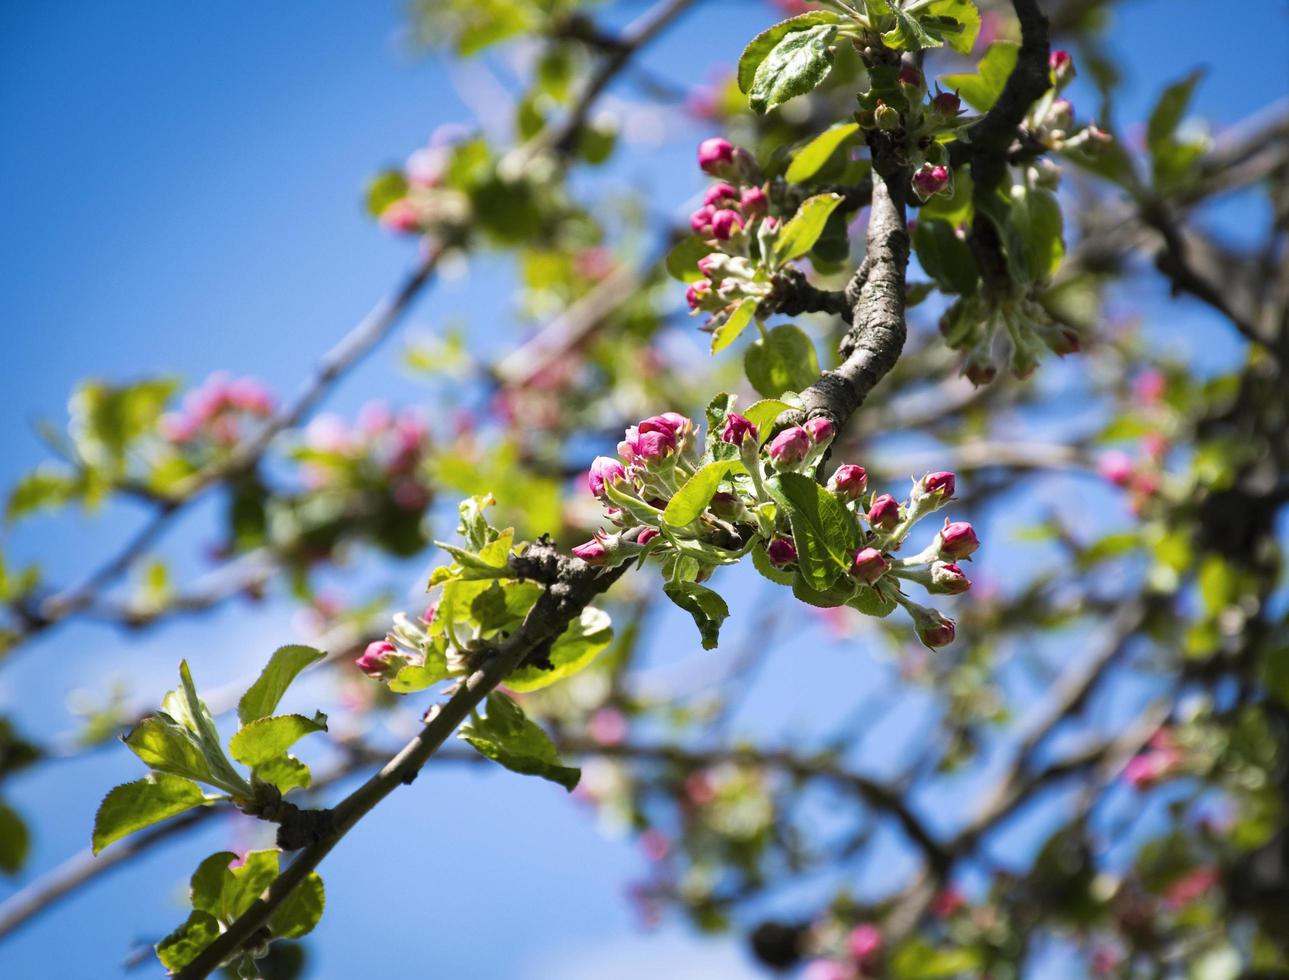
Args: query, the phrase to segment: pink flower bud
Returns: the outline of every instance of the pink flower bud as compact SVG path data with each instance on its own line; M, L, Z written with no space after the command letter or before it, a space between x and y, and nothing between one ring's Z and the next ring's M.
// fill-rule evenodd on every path
M806 966L802 974L802 980L854 980L854 969L848 965L833 960L820 958L810 961Z
M686 292L686 297L687 303L692 312L700 309L703 303L711 291L711 283L706 280L701 280L690 285Z
M932 101L932 106L935 112L947 118L954 118L961 112L961 100L957 94L952 92L940 92Z
M803 427L814 443L823 443L831 440L835 432L835 428L831 420L825 417L816 417L808 420Z
M874 528L884 531L889 531L895 528L900 519L900 505L890 494L884 494L879 496L873 501L867 514L869 524Z
M919 639L928 647L933 649L951 644L956 637L956 628L954 622L946 618L935 609L915 606L913 608L916 629Z
M1049 58L1049 66L1055 77L1058 85L1064 85L1073 79L1075 75L1075 67L1071 55L1065 50L1051 51Z
M765 215L768 210L768 199L764 191L759 187L752 187L743 192L741 199L741 209L744 217L750 219Z
M592 565L601 564L607 559L608 555L607 549L601 541L597 539L592 540L572 548L571 551L573 555Z
M690 227L697 234L705 236L710 235L712 230L712 218L717 209L711 205L706 205L693 212L690 217Z
M428 624L433 622L438 611L438 603L434 602L427 607L421 618L424 622Z
M1098 473L1105 479L1116 486L1125 487L1131 482L1134 474L1134 465L1132 459L1126 454L1120 451L1111 451L1101 456L1097 464Z
M716 268L722 257L719 253L711 253L699 260L697 264L698 270L708 279L713 278L713 272Z
M937 540L940 555L945 558L956 559L966 558L975 552L980 545L972 524L965 522L958 522L950 523L946 521L945 526L940 530Z
M811 448L811 440L805 429L800 426L792 426L779 434L770 442L767 448L771 460L781 468L793 466L805 459Z
M623 479L626 475L625 470L619 460L603 456L597 456L592 463L587 476L587 482L591 493L598 497L603 497L606 484L611 484Z
M933 497L941 501L947 501L953 497L956 489L956 477L954 473L945 471L926 474L918 484L915 492L918 496Z
M620 711L614 708L605 707L595 711L588 720L587 728L590 738L599 745L611 746L620 744L625 738L628 732L628 722L626 716Z
M861 466L850 464L841 465L833 474L827 488L834 493L848 500L854 500L859 498L865 490L867 485L866 470Z
M757 426L748 419L733 412L729 412L726 417L721 437L722 441L736 446L740 445L745 438L757 439Z
M387 641L373 641L355 661L356 665L369 676L378 679L383 677L387 673L392 659L397 656L397 648Z
M767 555L772 563L776 565L784 565L796 561L797 557L797 552L791 538L779 537L771 541L767 548Z
M637 544L641 546L646 545L661 533L657 528L647 527L641 531L637 537Z
M916 172L912 179L912 185L915 192L922 200L926 200L948 188L951 175L949 169L943 165L934 166L928 163Z
M847 946L850 953L862 970L869 972L875 964L882 947L882 935L877 926L869 923L864 923L855 927L847 937Z
M273 398L266 388L257 381L250 378L242 378L230 383L228 390L228 399L234 407L255 415L264 416L272 415L273 409Z
M932 584L930 590L934 594L956 595L968 591L971 587L971 582L956 563L935 562L932 566L931 577Z
M743 224L741 217L737 212L727 209L723 209L715 212L711 219L712 235L715 239L722 241L727 240L735 233L742 230Z
M730 184L721 182L708 189L704 197L704 204L714 208L718 206L724 201L729 200L733 201L738 199L738 192Z
M920 87L923 83L923 75L915 66L906 64L901 66L898 77L900 83L908 86Z
M644 420L627 430L624 442L619 444L619 453L631 462L647 462L671 455L677 448L677 429L667 416L655 416ZM675 416L685 422L689 422L681 416Z
M379 221L383 227L395 232L407 234L415 233L420 230L420 218L412 202L404 198L392 202L384 208L379 217Z
M863 581L870 585L874 584L890 567L890 563L877 549L869 547L861 550L855 555L852 567L852 573Z
M698 150L698 160L700 168L705 172L714 176L721 176L734 163L735 149L731 143L721 137L714 137L701 143Z

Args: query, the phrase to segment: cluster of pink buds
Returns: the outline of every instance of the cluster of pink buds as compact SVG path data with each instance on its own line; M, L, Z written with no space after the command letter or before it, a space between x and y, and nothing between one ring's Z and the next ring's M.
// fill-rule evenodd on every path
M355 666L370 678L387 683L395 678L403 668L410 666L416 667L425 665L427 652L435 645L436 640L428 635L427 629L434 621L437 611L437 603L430 605L417 621L402 612L394 615L392 631L383 639L370 642L359 657L354 660Z
M944 136L968 126L971 121L963 115L961 98L954 92L944 92L937 86L932 94L923 72L910 61L900 65L897 77L897 92L885 87L881 96L871 91L862 95L856 119L863 128L884 133L899 160L913 172L913 191L924 202L934 195L951 191L951 174Z
M1094 154L1112 139L1110 135L1093 124L1076 124L1073 104L1068 99L1057 96L1075 79L1076 71L1072 57L1066 50L1052 51L1049 61L1054 89L1031 109L1028 125L1030 130L1043 145L1052 150L1068 152L1079 150Z
M403 168L380 175L373 186L381 186L387 182L396 181L404 195L384 202L379 211L378 220L385 229L398 234L409 235L425 234L447 225L458 225L469 218L469 201L461 192L446 185L444 178L450 167L457 146L470 136L469 130L459 125L447 124L437 128L426 145L419 148L409 156Z
M691 311L718 314L730 310L747 297L763 298L770 291L769 283L756 281L757 256L764 253L765 238L778 230L778 220L769 217L770 202L764 187L763 177L752 155L720 138L712 138L699 145L699 165L705 172L721 179L706 191L703 205L690 216L691 231L706 241L712 251L697 263L703 278L692 284L686 294Z
M645 553L693 558L701 581L718 565L735 563L758 541L768 562L789 576L798 571L800 540L794 539L790 516L775 498L775 487L790 474L811 476L836 435L833 421L821 416L790 426L762 442L757 425L732 409L732 399L718 427L707 434L707 452L701 452L692 421L674 412L652 417L628 428L617 458L597 457L585 479L590 492L602 500L613 526L573 549L574 555L592 564L614 566ZM899 554L914 524L946 505L954 496L956 480L951 472L931 472L916 481L903 503L888 494L869 493L864 467L847 464L836 468L826 487L855 522L859 544L836 606L852 600L858 609L903 605L913 619L918 637L929 647L945 646L955 638L955 624L937 611L911 600L902 586L914 582L933 595L957 595L972 587L962 567L980 545L970 523L945 521L930 543L918 554L903 557ZM675 507L663 518L673 497L703 466L717 466L723 461L729 464L714 494L707 483L708 503L699 513L683 507L683 526L673 525Z
M189 446L203 441L225 448L235 445L241 437L241 425L248 420L264 420L273 415L274 399L263 385L251 378L233 378L223 372L214 374L186 396L181 411L164 415L160 421L161 431L165 439L176 446Z
M406 411L395 414L382 402L370 402L361 409L353 426L335 414L318 416L305 430L305 445L297 451L303 479L311 490L362 490L387 488L396 506L405 510L421 510L430 502L431 492L425 467L432 446L426 424L416 412Z

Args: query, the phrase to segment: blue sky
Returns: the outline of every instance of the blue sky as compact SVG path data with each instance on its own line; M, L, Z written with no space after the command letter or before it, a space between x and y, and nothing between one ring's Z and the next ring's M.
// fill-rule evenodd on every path
M437 125L469 118L457 92L461 71L408 51L400 36L402 8L394 2L168 4L9 0L0 11L0 214L0 322L7 356L0 362L0 483L7 484L44 456L30 426L37 416L62 420L70 387L87 375L116 380L170 372L195 383L216 367L257 375L283 392L293 391L316 357L386 291L413 258L410 247L381 233L364 215L359 201L366 176L418 146ZM544 783L444 768L391 799L322 868L330 889L328 913L311 946L327 977L357 974L564 978L652 976L737 978L749 972L741 950L727 943L701 943L677 926L642 941L621 894L642 865L632 845L596 833L591 817ZM114 674L155 693L170 685L178 653L191 655L200 681L211 687L242 676L295 631L287 611L272 607L251 614L242 609L134 639L79 625L45 639L0 669L0 709L13 709L38 734L67 730L66 694L74 687L101 689ZM178 842L91 888L0 947L0 974L72 980L111 975L132 940L157 937L180 920L184 876L201 856L235 841L239 826L226 822ZM1145 0L1128 4L1121 20L1131 88L1122 118L1140 119L1151 92L1214 55L1215 7L1199 0ZM32 869L44 869L86 845L93 803L105 788L138 775L136 762L121 750L15 781L11 796L28 813L40 813ZM1246 0L1240 30L1241 64L1223 55L1199 91L1197 109L1219 121L1237 118L1285 94L1289 61L1283 2ZM704 80L708 63L733 63L741 43L768 18L761 4L710 2L648 53L649 63L673 77ZM445 281L417 306L406 331L430 331L458 319L494 326L479 343L502 346L514 335L506 267L484 260L471 280ZM94 517L38 522L3 543L8 556L42 560L56 582L72 578L86 556L122 538L138 515L124 507ZM613 177L649 191L655 201L681 203L700 183L689 159L702 130L676 125L676 140L653 156L615 163ZM347 412L374 396L413 402L421 391L393 368L393 344L356 371L327 407ZM856 684L880 683L881 666L856 667L840 649L819 654ZM654 638L659 649L693 647L688 625L668 620ZM1160 340L1192 346L1215 328L1190 311L1187 330ZM199 511L179 535L181 544L199 547L212 515ZM778 720L787 727L818 717L820 702L805 698ZM766 677L767 692L794 677L781 663ZM392 579L412 586L418 570L403 568Z

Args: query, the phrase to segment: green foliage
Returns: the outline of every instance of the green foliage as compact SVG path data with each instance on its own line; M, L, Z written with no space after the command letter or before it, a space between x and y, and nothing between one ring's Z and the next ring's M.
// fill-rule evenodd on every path
M686 581L673 581L665 584L664 589L667 596L679 607L690 613L699 629L703 648L709 651L718 647L720 627L729 615L728 605L718 593L694 582Z
M777 24L758 34L746 47L739 60L737 75L739 90L748 95L755 84L762 65L788 36L818 27L834 27L843 23L842 18L833 13L822 11L804 13Z
M814 345L802 330L794 325L786 324L775 328L747 348L744 360L745 372L754 389L766 398L776 399L788 392L800 391L812 384L818 376L819 366Z
M840 148L850 143L859 132L859 125L855 123L840 123L828 128L795 152L791 163L784 175L785 180L791 183L804 182L818 173Z
M794 473L784 473L772 478L766 485L776 502L789 518L802 575L807 585L819 592L826 592L848 574L859 543L855 520L831 493L807 476Z
M799 30L784 33L774 46L760 59L746 92L750 106L756 113L764 113L790 99L810 92L822 83L832 69L834 58L831 46L837 35L837 26L827 23L819 23ZM744 73L740 62L740 79ZM749 59L746 50L743 59Z
M830 217L843 200L840 194L827 193L814 196L804 201L793 216L783 227L775 243L775 263L781 265L807 254L819 240Z
M971 106L981 112L987 112L1000 97L1007 80L1016 64L1020 46L1014 41L999 40L992 43L979 63L975 74L953 74L944 76L941 80L946 89L955 91Z
M30 850L30 833L25 823L17 812L0 800L0 873L11 875L17 874L23 868Z
M699 468L674 495L663 512L663 521L674 527L683 527L698 519L707 508L722 482L732 473L744 469L740 460L723 460L708 463Z
M201 790L192 780L163 772L155 772L148 778L117 786L106 795L96 813L92 838L93 852L97 853L110 844L134 832L208 802Z
M250 767L262 765L285 753L298 740L308 734L327 730L326 716L320 712L311 719L298 714L284 715L257 719L243 726L230 740L229 747L234 759Z
M487 697L486 717L476 717L460 729L459 736L486 757L517 773L535 775L559 784L570 792L575 788L580 778L580 770L563 766L556 749L542 729L529 719L515 702L502 694L494 693Z
M944 292L965 295L973 295L978 287L979 277L977 265L965 238L959 235L949 222L932 218L921 218L913 235L913 245L919 262L923 269Z
M190 879L190 899L193 910L186 922L157 945L157 955L169 971L176 972L196 959L224 929L246 912L279 875L279 857L276 851L250 851L239 864L236 854L227 851L214 853L202 861ZM298 938L311 932L321 918L325 904L325 892L321 878L315 872L308 875L270 915L267 924L269 940ZM261 948L238 952L230 966L239 976L259 976L252 962L266 951Z
M581 613L556 640L549 653L550 669L529 665L508 674L504 683L511 690L522 693L538 690L549 686L584 669L611 643L613 634L610 617L603 610L587 606Z
M717 326L712 336L710 349L712 354L718 353L734 342L742 333L746 327L753 319L758 304L755 298L750 297L743 300L725 320Z
M243 725L269 715L277 706L287 689L303 669L326 658L325 652L307 646L291 645L281 647L274 652L268 664L257 679L241 698L238 705L238 717Z
M1208 148L1208 140L1201 138L1185 138L1179 135L1179 128L1191 103L1195 89L1204 74L1203 69L1194 71L1181 80L1166 87L1152 111L1147 124L1146 140L1151 159L1153 177L1157 189L1170 190L1184 183L1192 174L1192 167Z

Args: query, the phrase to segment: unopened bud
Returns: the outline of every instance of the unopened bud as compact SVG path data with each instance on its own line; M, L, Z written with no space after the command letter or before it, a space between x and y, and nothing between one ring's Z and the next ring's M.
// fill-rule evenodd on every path
M601 498L604 494L605 485L613 483L625 478L625 470L619 460L603 456L599 456L594 459L588 472L587 481L590 491L596 496Z
M597 538L570 549L573 555L592 565L602 564L608 559L608 550L603 542Z
M859 550L854 558L851 571L858 578L870 585L874 584L890 567L890 563L878 549L869 547Z
M378 679L385 677L389 673L393 662L397 657L397 648L391 643L387 641L372 641L355 661L356 665L369 676Z
M730 184L722 182L715 185L706 192L703 205L717 207L727 200L738 200L738 193Z
M972 525L966 522L956 522L950 523L946 521L945 526L938 532L937 539L938 552L942 558L955 559L966 558L979 549L979 541Z
M900 113L892 107L885 104L877 106L874 114L874 118L878 129L885 131L894 131L899 129L902 124Z
M949 645L956 638L956 628L954 622L932 608L924 607L914 604L910 604L918 637L926 646L932 649Z
M714 238L721 241L727 240L735 233L742 230L743 226L742 218L737 212L727 209L715 211L711 220L711 233Z
M1058 88L1067 85L1075 76L1076 72L1073 60L1068 51L1062 50L1052 51L1049 57L1049 65Z
M802 462L810 451L812 443L805 429L800 426L792 426L779 434L769 443L767 450L771 460L780 468L787 468Z
M948 119L956 118L961 111L961 99L955 92L939 92L932 101L933 110L938 114Z
M779 537L771 541L766 550L770 561L776 565L784 565L796 561L797 557L797 552L791 538Z
M740 445L745 438L757 439L757 426L748 419L734 412L730 412L726 415L725 424L721 436L722 441L736 446Z
M825 443L832 439L835 433L835 428L831 420L825 417L816 417L808 420L803 426L810 438L817 444Z
M890 494L884 494L877 497L872 503L867 515L869 523L873 528L888 531L893 530L900 520L900 505Z
M948 167L941 165L937 167L927 163L912 176L912 187L920 199L926 200L937 194L946 190L950 186L951 173Z
M714 176L723 176L734 163L735 153L735 148L729 141L716 136L701 143L698 150L698 159L700 167L703 171Z
M968 591L971 587L971 582L959 566L953 563L935 562L931 569L931 586L929 590L932 594L956 595Z
M837 469L829 480L828 489L834 493L848 500L854 500L859 498L865 490L867 485L866 472L862 466L851 464L845 464Z

